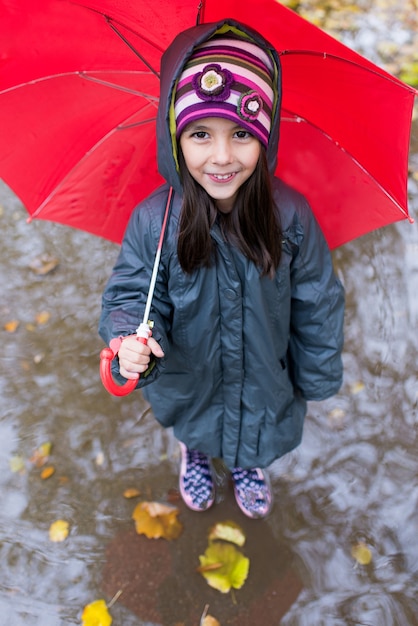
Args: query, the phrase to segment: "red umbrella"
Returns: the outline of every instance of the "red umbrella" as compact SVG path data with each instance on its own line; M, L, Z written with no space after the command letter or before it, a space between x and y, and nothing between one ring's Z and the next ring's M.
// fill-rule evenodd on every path
M283 99L278 175L307 196L331 248L374 229L407 217L407 165L413 100L417 92L273 0L251 3L240 0L186 0L141 2L137 0L0 0L0 137L0 176L23 201L31 216L61 222L119 242L132 208L162 181L156 169L155 118L159 92L158 72L161 53L179 31L195 24L200 9L199 21L215 21L224 17L233 17L258 29L282 53Z

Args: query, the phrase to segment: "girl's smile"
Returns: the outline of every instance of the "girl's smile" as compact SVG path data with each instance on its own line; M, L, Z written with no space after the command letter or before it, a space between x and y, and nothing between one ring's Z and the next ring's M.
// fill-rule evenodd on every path
M211 176L218 182L228 182L232 179L235 174L236 173L231 173L233 174L228 174L222 175L212 174L214 175L209 174L209 176Z
M192 176L215 201L219 210L225 213L230 212L233 208L237 193L242 184L251 176L255 169L260 155L261 145L258 139L242 128L236 122L223 118L209 117L191 122L183 132L180 138L180 144L187 168Z

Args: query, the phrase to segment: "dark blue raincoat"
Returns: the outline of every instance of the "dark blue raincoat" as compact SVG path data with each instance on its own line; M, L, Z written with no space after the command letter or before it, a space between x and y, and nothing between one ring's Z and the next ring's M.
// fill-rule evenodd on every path
M157 128L159 169L169 184L162 186L137 207L130 220L117 262L104 293L99 332L107 344L115 336L133 334L142 319L169 187L176 189L164 243L150 318L154 323L153 335L166 354L139 383L158 421L165 427L174 427L174 434L190 448L196 448L212 457L221 457L228 467L265 467L300 443L307 400L322 400L336 393L342 383L342 361L344 302L344 289L334 273L329 249L305 199L278 179L273 180L274 197L283 229L282 259L274 278L261 277L258 268L225 240L215 224L211 234L217 248L217 264L185 275L177 259L177 233L181 199L181 187L173 155L169 122L169 110L173 85L193 47L206 39L219 25L207 24L189 30L176 39L163 58L161 76L161 96ZM267 154L270 168L273 173L276 165L280 104L278 100ZM256 41L268 48L268 43L246 28ZM271 50L278 66L277 54Z

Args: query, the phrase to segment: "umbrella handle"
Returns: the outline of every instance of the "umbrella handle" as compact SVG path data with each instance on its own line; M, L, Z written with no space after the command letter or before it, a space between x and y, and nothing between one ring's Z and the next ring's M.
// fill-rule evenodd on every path
M135 388L138 382L139 378L135 379L129 379L122 385L117 384L114 380L111 371L111 363L118 353L122 340L121 338L115 338L110 341L109 347L102 350L100 354L100 376L104 387L112 395L120 397L130 394ZM147 344L148 338L148 332L146 337L137 335L137 340L144 344Z

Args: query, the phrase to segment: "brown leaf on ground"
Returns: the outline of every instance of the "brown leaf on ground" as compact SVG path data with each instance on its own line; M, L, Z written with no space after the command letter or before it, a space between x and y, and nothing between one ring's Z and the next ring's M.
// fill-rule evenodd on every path
M45 275L49 273L58 267L59 263L59 259L50 255L46 254L42 254L34 259L29 263L29 267L35 274L40 275Z

